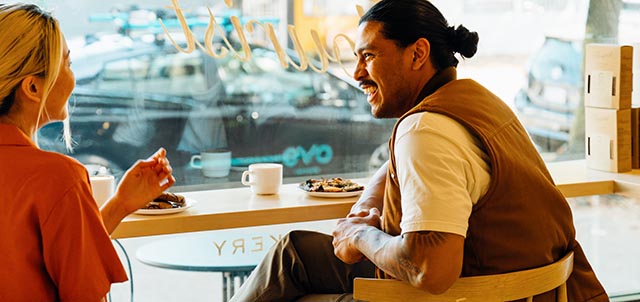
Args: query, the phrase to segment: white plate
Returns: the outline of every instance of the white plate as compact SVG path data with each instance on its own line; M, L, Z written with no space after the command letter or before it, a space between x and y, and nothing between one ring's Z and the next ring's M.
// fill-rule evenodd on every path
M181 207L177 208L159 209L140 209L134 212L135 214L146 215L161 215L177 213L182 212L189 208L193 206L197 203L197 201L189 198L185 198L185 205Z
M304 191L307 195L315 197L328 198L344 198L349 197L358 196L362 194L363 190L346 192L311 192L301 189L300 190Z

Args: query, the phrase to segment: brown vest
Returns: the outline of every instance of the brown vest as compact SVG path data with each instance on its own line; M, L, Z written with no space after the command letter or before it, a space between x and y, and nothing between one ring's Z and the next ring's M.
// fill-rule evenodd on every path
M556 187L542 159L532 144L525 130L508 106L496 96L473 80L455 80L455 69L450 68L436 75L430 83L433 91L402 117L398 120L390 141L391 160L387 177L383 211L382 230L394 236L401 234L400 223L402 218L401 195L398 184L393 148L397 126L404 117L417 112L427 111L442 114L452 118L463 125L482 142L490 159L491 171L491 181L487 192L472 209L464 249L462 276L484 275L502 273L544 266L558 260L572 249L575 254L574 270L568 282L569 301L608 301L607 295L597 279L576 239L571 210L565 198ZM535 301L554 301L554 291L537 297Z

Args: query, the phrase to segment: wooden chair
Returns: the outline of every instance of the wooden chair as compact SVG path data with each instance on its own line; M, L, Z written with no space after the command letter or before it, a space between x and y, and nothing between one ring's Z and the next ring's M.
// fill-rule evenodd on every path
M354 286L354 298L358 300L377 302L418 301L457 302L500 302L517 300L526 298L528 302L533 301L533 296L557 289L557 302L567 302L566 282L573 269L573 252L570 252L557 262L541 267L527 270L501 274L459 278L451 288L441 295L434 295L414 287L405 282L396 280L361 278L356 278Z

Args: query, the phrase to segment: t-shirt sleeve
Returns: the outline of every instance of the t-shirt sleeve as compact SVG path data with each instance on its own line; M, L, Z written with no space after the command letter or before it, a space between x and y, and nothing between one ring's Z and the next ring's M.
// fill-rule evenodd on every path
M489 174L484 151L464 127L450 118L438 114L429 113L407 117L399 128L394 150L402 201L402 211L403 215L400 227L403 233L419 231L435 231L452 233L466 237L468 222L473 206L488 188Z
M79 179L63 196L55 205L42 227L43 254L46 268L51 278L58 288L58 293L61 302L68 301L96 301L105 296L110 289L111 283L127 281L127 276L101 219L100 213L92 197L89 184Z

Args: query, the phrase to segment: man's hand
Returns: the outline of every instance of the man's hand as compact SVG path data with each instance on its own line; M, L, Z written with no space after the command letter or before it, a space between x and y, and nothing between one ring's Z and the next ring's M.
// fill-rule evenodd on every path
M354 238L359 235L357 233L367 227L380 228L380 211L376 208L372 208L368 211L362 211L351 213L345 218L338 220L336 228L333 233L333 238L334 254L345 263L350 264L363 260L364 256L354 245Z

